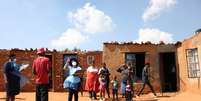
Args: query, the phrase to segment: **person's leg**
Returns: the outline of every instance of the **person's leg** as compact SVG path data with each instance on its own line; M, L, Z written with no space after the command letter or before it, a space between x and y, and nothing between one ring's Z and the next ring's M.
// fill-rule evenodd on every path
M102 96L103 93L101 89L100 92L100 99L102 99L103 95Z
M89 98L93 99L92 98L93 96L92 91L89 91Z
M147 84L145 83L144 82L140 91L137 95L140 96L140 95L144 89L145 85Z
M41 101L41 94L40 89L40 85L36 85L36 89L35 100L37 101Z
M72 89L68 89L69 93L68 94L68 101L72 101L73 93Z
M10 99L10 101L15 101L15 96L11 96Z
M41 101L48 101L48 85L41 85L41 90L40 88L41 94Z
M129 92L128 95L130 101L132 100L132 92Z
M105 100L105 88L103 91L103 97ZM110 97L109 95L108 97Z
M115 89L112 89L112 93L113 97L112 95L114 101L115 97Z
M109 99L110 97L110 92L109 85L110 81L108 79L106 82L106 90L108 97Z
M78 96L79 98L78 94L78 91L74 90L74 101L78 101Z
M147 84L151 90L154 95L157 96L154 89L153 88L153 87L150 82L149 80L147 83Z
M122 95L122 99L125 95L126 91L126 84L123 82L121 82L121 87Z
M115 92L116 94L115 93L116 97L117 101L118 101L118 89L117 88Z
M96 100L97 99L96 94L96 92L94 91L92 91L92 97Z

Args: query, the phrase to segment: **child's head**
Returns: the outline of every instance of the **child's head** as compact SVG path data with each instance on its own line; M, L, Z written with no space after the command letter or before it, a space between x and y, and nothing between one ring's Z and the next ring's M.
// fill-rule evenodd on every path
M131 83L130 80L127 80L126 84L129 85Z

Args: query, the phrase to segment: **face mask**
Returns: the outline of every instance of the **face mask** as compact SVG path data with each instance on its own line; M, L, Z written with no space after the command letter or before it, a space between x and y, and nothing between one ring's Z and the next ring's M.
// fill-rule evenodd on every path
M16 59L12 60L15 62L18 60Z
M73 66L76 66L77 64L74 60L72 63Z

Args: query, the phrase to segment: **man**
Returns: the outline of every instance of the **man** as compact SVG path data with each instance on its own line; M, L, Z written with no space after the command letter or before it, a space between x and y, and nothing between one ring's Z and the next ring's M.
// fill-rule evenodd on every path
M49 85L48 87L49 79L49 73L51 73L51 64L49 59L45 57L45 52L44 48L41 48L37 50L37 53L38 57L34 60L32 68L33 72L34 76L35 74L36 91L36 101L48 101L48 89Z
M102 69L101 67L98 74L101 75L101 74L104 75L105 79L106 93L107 91L108 97L109 99L110 97L109 86L110 80L110 76L109 78L110 74L110 73L107 67L106 68L106 63L102 63Z
M20 93L20 75L19 75L17 70L16 69L16 55L14 54L10 54L9 57L9 61L4 64L4 76L6 87L6 101L13 101L15 100L15 96Z
M146 63L144 69L143 67L142 75L142 79L143 85L138 95L139 97L140 95L144 89L145 85L147 84L151 90L154 95L156 96L156 94L149 80L150 73L149 75L149 73L150 63Z

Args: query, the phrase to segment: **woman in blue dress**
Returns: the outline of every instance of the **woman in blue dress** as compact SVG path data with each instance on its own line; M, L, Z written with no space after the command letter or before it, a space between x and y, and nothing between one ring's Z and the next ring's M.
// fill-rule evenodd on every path
M64 84L63 83L64 88L68 89L69 92L68 101L72 101L73 94L74 96L74 101L78 101L78 92L81 80L80 79L81 72L78 72L82 70L80 66L79 68L79 65L77 59L73 58L72 59L71 58L69 62L68 60L64 67L64 69L68 69L68 74L69 74L67 78L65 79Z

